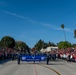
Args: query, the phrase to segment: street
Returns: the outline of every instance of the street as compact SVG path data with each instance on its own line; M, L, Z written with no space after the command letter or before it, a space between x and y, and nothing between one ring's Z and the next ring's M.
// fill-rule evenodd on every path
M63 61L59 60L61 61L55 61L57 62L53 61L48 64L50 65L46 65L46 62L36 62L35 64L32 62L21 62L20 66L19 64L18 66L17 61L9 61L5 63L2 64L1 62L0 67L0 75L76 75L76 63Z

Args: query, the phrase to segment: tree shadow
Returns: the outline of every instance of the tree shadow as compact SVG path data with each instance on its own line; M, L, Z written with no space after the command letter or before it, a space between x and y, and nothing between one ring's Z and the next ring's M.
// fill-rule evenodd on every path
M7 59L3 60L0 60L0 65L4 64L11 60L12 59Z

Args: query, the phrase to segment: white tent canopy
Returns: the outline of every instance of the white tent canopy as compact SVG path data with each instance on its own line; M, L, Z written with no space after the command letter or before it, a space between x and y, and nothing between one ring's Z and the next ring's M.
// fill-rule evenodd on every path
M46 52L47 50L42 48L40 51L42 52Z
M58 47L48 47L45 49L42 48L40 51L43 52L48 52L58 49Z

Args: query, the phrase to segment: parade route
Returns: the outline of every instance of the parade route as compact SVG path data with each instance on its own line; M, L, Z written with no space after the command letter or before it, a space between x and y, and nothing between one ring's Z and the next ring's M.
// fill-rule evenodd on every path
M29 62L21 62L20 66L19 64L18 66L17 61L8 61L8 62L1 64L0 65L0 75L76 75L76 66L75 68L76 63L69 62L63 61L56 61L58 62L53 61L48 64L50 65L46 65L46 63L44 62L35 62L37 63Z

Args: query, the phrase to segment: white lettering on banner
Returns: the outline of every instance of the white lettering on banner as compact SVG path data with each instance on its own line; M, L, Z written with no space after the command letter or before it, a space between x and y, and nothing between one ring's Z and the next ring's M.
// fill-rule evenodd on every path
M36 57L31 57L34 59Z
M26 57L22 57L22 60L26 60Z
M46 57L41 57L41 60L44 60L45 58Z

